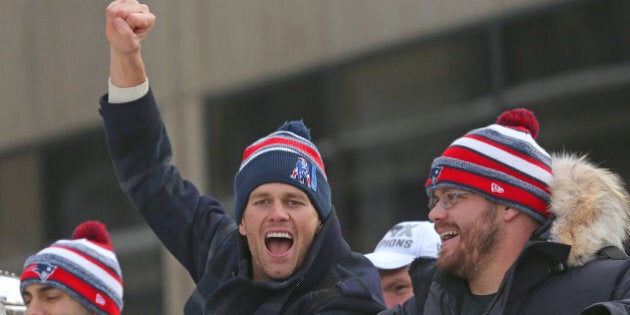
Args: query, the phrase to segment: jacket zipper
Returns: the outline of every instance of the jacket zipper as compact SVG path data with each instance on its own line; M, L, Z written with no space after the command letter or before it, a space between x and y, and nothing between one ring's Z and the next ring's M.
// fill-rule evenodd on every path
M498 290L496 294L491 303L490 303L486 309L482 314L485 315L489 314L490 312L494 307L498 301L503 290L504 290L508 277L505 277L502 281Z

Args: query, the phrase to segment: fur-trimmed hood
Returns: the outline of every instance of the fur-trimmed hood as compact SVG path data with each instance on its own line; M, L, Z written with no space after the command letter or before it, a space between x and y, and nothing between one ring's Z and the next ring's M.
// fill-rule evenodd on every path
M594 259L598 251L606 247L613 246L624 251L624 243L630 234L630 197L624 186L622 179L617 175L588 161L587 157L565 152L552 154L552 163L553 179L550 186L551 194L550 211L555 218L550 231L550 240L572 246L568 261L569 266L580 266Z

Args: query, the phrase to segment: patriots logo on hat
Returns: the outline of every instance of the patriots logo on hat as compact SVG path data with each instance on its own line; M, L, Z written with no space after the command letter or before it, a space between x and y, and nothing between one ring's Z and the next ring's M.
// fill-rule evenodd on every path
M309 164L305 158L299 157L297 161L296 160L296 165L291 174L291 178L295 179L302 184L306 184L310 188L315 191L317 191L317 183L316 168Z
M54 265L45 263L39 263L34 266L31 270L32 271L38 275L41 281L45 281L56 271L58 267Z
M434 184L440 175L443 168L442 166L436 166L431 169L429 177L429 185L430 185Z

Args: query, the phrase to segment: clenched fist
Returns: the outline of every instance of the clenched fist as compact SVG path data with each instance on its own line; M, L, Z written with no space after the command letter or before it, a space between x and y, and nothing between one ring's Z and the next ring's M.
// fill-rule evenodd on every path
M157 18L149 11L149 7L134 0L117 0L109 4L106 10L106 34L111 47L119 53L124 54L136 53L140 50L141 42L144 39L155 24Z

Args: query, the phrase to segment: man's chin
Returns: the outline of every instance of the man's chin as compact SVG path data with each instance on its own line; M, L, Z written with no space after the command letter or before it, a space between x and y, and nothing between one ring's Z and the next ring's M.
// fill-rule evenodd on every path
M290 274L286 274L282 273L284 274L274 274L270 276L270 280L276 282L280 282L284 281L290 277L292 275Z
M453 259L452 254L448 254L441 252L436 262L438 268L442 270L450 273L454 273L454 272L457 268L458 267L455 259Z
M272 268L266 271L267 274L269 279L276 282L281 282L289 278L293 273L294 269L288 266L274 266L274 268Z

